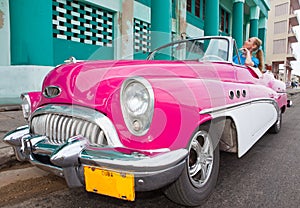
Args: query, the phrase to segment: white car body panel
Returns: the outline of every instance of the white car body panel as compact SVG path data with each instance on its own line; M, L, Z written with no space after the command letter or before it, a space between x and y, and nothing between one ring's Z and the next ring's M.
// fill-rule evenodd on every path
M210 113L213 118L224 117L230 117L233 119L236 126L237 133L238 153L238 157L242 157L267 131L277 120L278 116L278 107L275 101L271 99L267 98L265 99L255 99L248 101L227 106L220 108L211 109L199 112L202 114L206 113ZM251 121L251 125L249 125L249 120Z

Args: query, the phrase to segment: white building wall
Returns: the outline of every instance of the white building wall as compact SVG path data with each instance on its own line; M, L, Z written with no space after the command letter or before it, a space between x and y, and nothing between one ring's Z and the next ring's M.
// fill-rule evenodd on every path
M8 0L0 0L0 66L5 66L10 65L10 29L9 10L9 4Z
M19 65L17 66L0 66L0 105L15 104L20 104L21 102L20 96L22 92L23 93L33 91L41 91L42 87L42 83L44 78L50 70L54 68L51 66L34 66L27 65L25 66Z

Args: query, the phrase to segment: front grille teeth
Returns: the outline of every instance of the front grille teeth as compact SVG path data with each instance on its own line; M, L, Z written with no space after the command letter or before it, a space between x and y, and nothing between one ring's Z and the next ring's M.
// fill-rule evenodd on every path
M68 138L80 135L88 139L90 144L101 145L108 145L107 140L103 131L98 125L92 122L88 121L78 118L74 118L74 117L55 114L42 114L32 118L31 123L31 133L39 135L44 135L48 137L50 143L57 144L62 144L66 142Z

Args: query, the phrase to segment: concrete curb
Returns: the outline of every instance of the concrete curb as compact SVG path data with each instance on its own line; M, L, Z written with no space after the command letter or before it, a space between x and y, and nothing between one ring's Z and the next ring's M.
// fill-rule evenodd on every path
M10 111L21 110L22 109L21 105L0 105L0 112L6 111Z

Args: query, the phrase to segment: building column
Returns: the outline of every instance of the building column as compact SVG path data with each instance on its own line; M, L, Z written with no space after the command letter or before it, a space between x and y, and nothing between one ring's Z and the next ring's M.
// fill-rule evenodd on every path
M267 18L265 17L263 17L259 19L258 28L258 37L261 41L262 39L262 47L263 51L266 51L266 42L267 26Z
M290 66L289 69L287 71L287 81L289 84L292 80L292 69Z
M285 82L289 84L291 84L291 79L292 75L291 77L292 73L292 69L290 61L286 58L285 63L285 67L286 65L285 70Z
M0 0L0 49L1 53L0 60L0 66L6 66L10 65L10 20L9 5L9 1L7 0Z
M232 35L235 40L236 40L237 46L239 48L241 48L243 44L243 31L244 13L244 0L234 0L233 6L233 10L232 25L233 26L232 31Z
M176 3L176 32L181 38L185 39L186 37L186 23L187 25L186 18L186 0L177 0Z
M275 62L272 62L272 71L276 79L280 79L282 82L284 80L281 80L279 74L279 64Z
M259 18L260 10L258 6L255 6L250 8L250 37L258 37L258 28Z
M118 58L125 59L133 59L134 55L133 43L134 39L133 30L134 7L134 0L122 0L122 12L118 17L120 25L119 24L121 36L120 51L121 53L119 54Z
M212 36L219 35L219 0L207 0L205 6L205 13L204 32L204 36Z
M165 1L157 0L151 0L151 48L152 50L164 44L171 42L172 28L172 0L163 0Z

